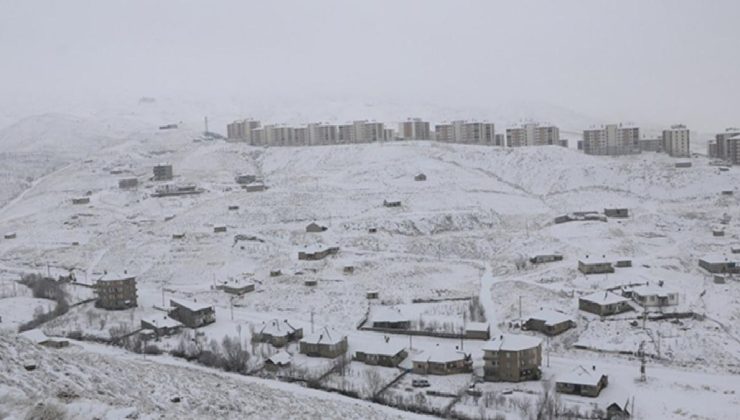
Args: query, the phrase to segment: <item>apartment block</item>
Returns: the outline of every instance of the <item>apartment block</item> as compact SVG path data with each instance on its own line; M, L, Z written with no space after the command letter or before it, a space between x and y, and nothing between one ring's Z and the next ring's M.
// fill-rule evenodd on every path
M399 130L398 128L399 137L404 140L427 140L431 139L430 124L429 122L423 121L419 118L413 118L399 124Z
M726 160L734 165L736 164L740 164L740 155L738 151L740 139L740 128L727 128L724 133L716 134L714 145L710 151L715 153L713 154L710 153L710 157L714 157Z
M308 144L313 145L319 145L336 144L338 141L338 127L335 125L331 125L316 123L307 125L308 137Z
M482 122L454 121L449 124L442 124L435 126L436 139L439 141L457 143L474 144L495 145L495 129L494 124Z
M508 147L534 146L549 145L560 145L559 131L558 127L552 126L541 126L536 123L527 123L519 127L506 130L507 144Z
M619 155L639 153L640 149L639 144L639 127L627 127L615 124L610 124L601 128L584 130L583 135L583 149L586 154L597 155Z
M664 130L662 136L662 147L665 152L671 156L676 157L690 157L690 132L685 125L674 125L668 130Z
M252 130L260 127L260 122L255 120L248 119L244 119L235 121L227 125L227 139L234 141L244 141L251 142L251 134Z

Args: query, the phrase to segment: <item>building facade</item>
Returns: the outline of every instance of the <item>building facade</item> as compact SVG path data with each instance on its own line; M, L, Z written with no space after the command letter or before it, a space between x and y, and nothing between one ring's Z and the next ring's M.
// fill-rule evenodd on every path
M404 140L431 140L430 122L422 121L420 118L413 118L399 124L398 133L399 137Z
M538 380L541 376L541 340L535 337L520 335L502 335L489 341L483 346L484 376L485 381L496 381L518 382L528 380Z
M662 147L665 152L672 157L690 157L690 132L685 125L674 125L669 129L663 131L662 138Z
M137 306L137 294L136 281L135 277L125 274L121 275L107 274L107 273L97 281L95 287L97 296L96 307L111 310L115 310L132 308Z
M472 144L491 145L495 145L495 127L493 123L480 122L454 121L449 124L443 124L435 126L435 135L437 141L455 143Z
M560 145L559 131L558 127L552 126L541 126L537 123L527 123L519 127L506 130L507 146L510 147L535 146L550 145Z
M584 130L583 135L583 149L586 154L597 155L619 155L639 153L640 149L639 144L639 127L630 127L614 124L610 124L601 128Z

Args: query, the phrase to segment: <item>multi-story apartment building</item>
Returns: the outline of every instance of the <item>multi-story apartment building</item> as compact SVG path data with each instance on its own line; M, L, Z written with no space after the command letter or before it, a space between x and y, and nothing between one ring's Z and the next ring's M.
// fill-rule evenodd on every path
M430 124L429 122L423 121L419 118L413 118L399 124L399 137L404 140L427 140L431 139Z
M639 127L625 127L621 125L611 124L601 128L584 130L583 135L583 149L586 154L597 155L618 155L639 153Z
M541 373L541 339L531 336L510 334L497 337L485 343L482 349L484 353L483 357L484 363L484 381L502 381L515 382L540 379Z
M330 125L318 123L307 125L308 135L308 144L313 145L319 145L336 144L338 141L338 127L335 125Z
M245 141L250 142L251 138L251 134L252 130L260 127L260 122L255 120L247 119L235 121L227 125L227 139L234 141Z
M507 146L512 147L550 145L560 145L559 131L558 127L552 126L541 126L536 123L527 123L519 127L506 130L507 142Z
M291 127L272 125L267 125L263 127L264 144L268 146L290 146L295 145L295 129Z
M491 145L495 145L495 129L494 124L490 123L480 122L454 121L452 123L436 125L435 130L436 138L438 141L458 143Z
M740 128L727 128L724 133L716 134L714 145L710 144L710 157L720 158L734 164L740 164L740 155L738 152L740 137Z
M122 275L106 274L96 281L95 287L95 291L97 295L96 306L100 308L111 310L125 309L132 308L137 306L137 297L136 280L134 276L129 275L125 273Z
M664 130L662 136L662 147L665 152L671 156L676 157L690 157L690 132L685 125L674 125L668 130Z

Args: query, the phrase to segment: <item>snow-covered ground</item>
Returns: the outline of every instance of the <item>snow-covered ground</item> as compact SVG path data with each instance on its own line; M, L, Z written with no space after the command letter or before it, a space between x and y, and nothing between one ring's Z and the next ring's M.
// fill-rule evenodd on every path
M62 145L47 141L42 149L56 158L14 168L13 181L0 187L0 268L5 282L18 272L74 271L79 281L89 283L105 271L134 273L138 278L138 309L108 313L84 304L46 325L47 332L62 334L75 330L108 338L111 326L125 325L131 330L170 298L184 298L215 304L217 322L199 330L217 341L227 334L247 341L255 325L274 319L285 319L307 332L328 326L349 335L350 343L383 339L381 334L355 330L368 313L367 290L379 290L378 304L394 305L411 319L461 325L468 301L451 299L478 297L494 333L518 330L520 304L523 317L542 308L560 310L575 319L577 328L550 340L551 355L566 364L590 356L637 372L638 362L619 352L636 352L640 344L653 358L655 382L673 390L684 387L686 397L699 397L689 375L704 375L717 402L710 410L694 404L677 407L640 405L642 418L690 417L731 418L739 396L725 393L719 383L740 383L740 285L735 279L719 285L696 264L707 253L728 253L740 240L738 196L721 195L722 190L734 190L740 181L738 168L722 173L703 158L694 158L692 168L674 168L676 160L656 153L611 158L584 155L572 149L545 147L515 149L417 142L265 149L230 143L193 141L200 135L186 126L166 132L134 125L127 130L114 123L102 143L90 143L98 134L99 124L80 133L69 128ZM638 313L628 312L606 321L577 310L577 296L624 284L661 282L679 292L680 304L664 311L691 311L704 315L704 320L648 321L644 330ZM151 181L151 166L164 161L173 163L176 183L194 183L207 190L199 195L157 198L150 195L160 183ZM614 274L585 276L577 271L577 260L586 255L632 259L633 267L617 269ZM553 217L573 211L602 210L608 207L629 207L630 218L553 224ZM246 273L254 279L257 290L233 300L213 287L215 282ZM297 249L316 243L340 246L339 254L319 261L298 261ZM654 393L615 370L609 386L620 387L631 396L663 398L668 394ZM262 176L268 188L265 192L244 192L233 180L239 172ZM15 128L0 139L13 138L11 153L36 158L38 152L21 148L28 129ZM552 252L564 255L563 261L538 265L518 264L533 254ZM415 336L413 348L438 344L457 345L458 341ZM482 341L465 343L480 374ZM714 237L711 230L726 213L732 217L724 237ZM141 181L137 190L118 190L118 178L135 176ZM329 228L323 233L305 233L305 226L313 220ZM90 204L72 205L72 197L90 196ZM400 199L400 208L383 207L385 199ZM339 387L347 379L331 377L327 381ZM418 182L412 178L423 171L428 181ZM227 233L213 233L216 225L227 226ZM448 391L454 393L467 384L463 380ZM1 239L6 232L16 232L16 239ZM258 240L237 240L236 235L254 236ZM15 304L2 298L0 310ZM304 286L306 279L318 280L317 286ZM356 268L350 275L342 269L349 264ZM280 269L283 275L271 278L270 271ZM416 303L412 300L443 300L435 303ZM79 148L81 159L68 152ZM574 349L575 342L592 350Z

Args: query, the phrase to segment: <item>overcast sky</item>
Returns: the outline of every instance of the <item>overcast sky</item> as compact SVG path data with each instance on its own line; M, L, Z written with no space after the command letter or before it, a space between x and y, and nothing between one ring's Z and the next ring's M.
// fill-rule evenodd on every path
M685 122L700 130L715 131L740 122L740 0L686 1L670 0L658 1L460 1L243 1L56 1L0 0L0 106L32 100L36 103L63 104L66 99L92 103L102 97L157 95L294 99L341 97L360 98L400 98L406 103L437 102L452 106L482 105L527 102L554 105L613 120L650 121L661 123Z

